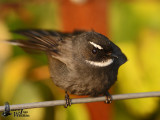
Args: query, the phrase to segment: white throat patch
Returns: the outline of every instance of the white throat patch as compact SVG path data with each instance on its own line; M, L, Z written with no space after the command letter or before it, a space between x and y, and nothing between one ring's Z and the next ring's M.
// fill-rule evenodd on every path
M94 66L101 67L105 67L111 65L113 63L113 59L108 59L108 60L100 62L98 62L86 60L85 61L90 64Z
M88 42L96 48L101 49L99 50L103 49L101 46L93 42L90 41Z

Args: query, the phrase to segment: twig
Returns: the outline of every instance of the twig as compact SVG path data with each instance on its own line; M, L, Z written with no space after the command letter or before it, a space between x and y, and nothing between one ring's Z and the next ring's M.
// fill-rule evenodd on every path
M12 110L23 109L40 108L45 107L56 106L61 105L65 105L65 100L55 100L53 101L48 101L40 102L30 103L22 104L10 105L10 109ZM151 92L137 93L123 94L115 95L111 95L113 101L114 100L121 100L132 99L139 98L154 97L160 97L160 91L158 92ZM106 96L102 96L100 97L96 97L84 98L72 99L71 103L74 104L82 103L97 102L104 101L106 100ZM0 106L0 112L3 111L4 111L4 107L6 106Z

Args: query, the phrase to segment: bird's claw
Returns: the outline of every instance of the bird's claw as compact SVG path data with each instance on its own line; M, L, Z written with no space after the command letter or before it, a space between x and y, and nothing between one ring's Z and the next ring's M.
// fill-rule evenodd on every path
M69 97L68 93L66 91L65 96L66 104L63 106L66 108L69 106L71 106L71 99Z
M109 93L108 91L106 94L106 99L105 103L107 104L111 104L112 102L112 98L110 94Z

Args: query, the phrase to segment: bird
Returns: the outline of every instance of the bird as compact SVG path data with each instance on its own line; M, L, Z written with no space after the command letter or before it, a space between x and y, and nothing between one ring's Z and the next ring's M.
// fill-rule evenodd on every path
M88 31L80 30L75 30L72 32L63 32L51 30L27 29L19 30L13 31L14 34L18 34L26 37L26 39L15 39L7 41L11 44L18 46L22 48L27 51L36 52L42 52L47 55L51 78L55 85L61 88L65 91L65 98L66 102L65 107L71 106L71 100L69 97L68 93L76 95L86 95L94 97L102 95L107 95L106 103L111 103L111 97L108 91L113 84L117 81L117 76L119 67L127 61L127 57L125 55L117 45L112 42L109 38L93 30Z

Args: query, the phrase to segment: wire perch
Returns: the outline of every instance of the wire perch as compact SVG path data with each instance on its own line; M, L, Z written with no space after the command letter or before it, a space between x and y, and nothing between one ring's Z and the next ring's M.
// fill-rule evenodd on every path
M55 101L50 101L38 102L30 103L22 104L10 105L10 110L13 111L11 110L24 109L38 108L47 107L62 105L65 105L66 103L66 101L64 100L53 100ZM155 97L160 97L160 91L156 91L158 92L149 92L137 93L121 94L115 95L111 95L113 101L114 100L122 100L131 99L140 98ZM80 98L72 99L71 102L73 104L86 103L93 102L97 102L106 101L106 96L101 96L99 97L94 97ZM0 106L0 112L4 111L5 110L5 106Z

